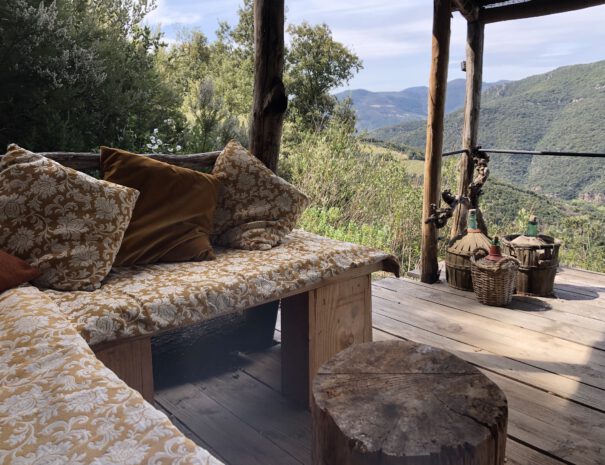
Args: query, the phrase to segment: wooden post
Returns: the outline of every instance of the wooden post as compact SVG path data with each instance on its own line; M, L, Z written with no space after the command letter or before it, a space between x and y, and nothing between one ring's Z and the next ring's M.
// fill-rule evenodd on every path
M427 127L427 136L425 154L424 177L421 273L421 281L427 283L433 283L439 280L437 230L434 224L425 222L431 214L431 204L439 204L444 121L446 92L449 60L449 48L451 21L451 7L450 0L434 0L433 34L432 41L432 57L429 87Z
M276 171L281 141L283 121L287 105L287 99L282 79L284 66L284 0L254 0L255 67L253 103L250 128L250 152L262 161L271 170Z
M371 273L343 280L282 300L282 392L288 398L301 405L308 406L310 401L310 387L318 368L335 354L352 345L372 341L371 296Z
M462 148L469 150L477 146L479 124L482 81L484 33L484 24L479 22L467 22L466 68L466 92L464 114L464 122L462 138ZM467 153L462 155L460 162L460 175L458 183L458 195L467 195L467 190L473 179L474 167L473 157ZM452 220L451 237L454 237L465 228L468 210L466 206L460 204L456 207Z

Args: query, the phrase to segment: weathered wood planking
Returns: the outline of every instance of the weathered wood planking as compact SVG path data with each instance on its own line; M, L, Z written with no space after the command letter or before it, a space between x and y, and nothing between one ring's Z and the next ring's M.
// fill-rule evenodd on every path
M293 400L308 405L310 398L310 386L319 366L340 351L354 344L371 341L371 304L371 275L368 274L344 281L340 281L311 291L307 295L282 300L281 324L283 353L282 384L284 394ZM309 367L305 372L301 367Z
M413 284L403 281L394 280L376 286L376 295L388 298L392 296L392 292L386 292L382 286L390 286L393 290L402 292L419 300L436 303L442 302L443 296L447 295L446 305L462 311L474 314L480 317L479 322L483 318L491 319L516 326L563 339L590 347L605 350L605 341L603 337L605 330L605 322L601 322L553 309L536 310L522 301L520 302L514 301L508 308L498 307L488 307L480 304L475 298L473 293L460 291L452 292L442 290Z
M153 403L154 399L153 370L152 365L151 336L132 340L127 340L114 344L93 347L96 356L121 379L129 386L141 393L148 402Z
M208 396L202 389L197 386L188 383L160 391L156 395L157 402L166 410L172 413L196 435L200 437L228 464L265 465L269 464L300 465L301 462L288 452L265 437L262 433L243 421L225 405Z
M516 376L517 372L509 371L504 377L490 370L481 370L503 389L509 401L509 444L506 454L510 453L511 438L531 445L534 449L562 459L567 463L582 464L604 464L601 450L605 434L605 413L579 405L575 403L527 385L509 377ZM390 340L398 336L379 331L375 336L375 340ZM447 349L471 362L464 352L450 350L449 343ZM378 318L377 325L382 328L384 323Z
M600 389L605 389L605 352L512 325L481 317L459 310L449 304L439 305L432 302L424 302L412 298L396 303L385 300L381 305L381 311L389 312L408 324L429 329L435 332L469 344L475 345L500 355L520 361L532 366L556 373ZM588 364L589 359L594 363Z

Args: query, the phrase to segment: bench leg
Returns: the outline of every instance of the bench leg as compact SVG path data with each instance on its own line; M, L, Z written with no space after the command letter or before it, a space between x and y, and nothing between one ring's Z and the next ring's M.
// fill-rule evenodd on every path
M151 337L147 337L130 341L121 341L108 345L104 345L98 349L93 348L98 359L100 360L130 387L138 391L149 403L153 404L154 398L153 374L151 344Z
M323 363L342 350L354 344L372 341L371 302L371 274L332 284L282 300L281 306L282 356L282 391L285 396L300 404L309 405L311 392L310 387L316 372Z

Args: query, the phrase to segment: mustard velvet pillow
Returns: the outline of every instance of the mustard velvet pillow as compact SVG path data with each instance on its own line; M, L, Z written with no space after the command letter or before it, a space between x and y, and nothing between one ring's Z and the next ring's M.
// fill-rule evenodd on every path
M309 203L308 197L292 185L275 174L236 141L230 141L217 159L213 172L221 184L218 206L214 218L215 222L213 240L218 244L228 247L252 250L267 250L280 243L296 224L300 216Z
M9 146L8 151L0 160L0 249L27 261L30 265L39 269L41 274L32 282L39 286L68 291L97 289L110 270L131 217L138 194L136 190L98 180L13 144Z
M115 266L122 266L163 262L197 261L215 258L209 238L212 231L213 217L217 202L219 185L214 176L155 160L148 157L113 148L101 147L101 168L105 180L133 188L141 193L115 262Z

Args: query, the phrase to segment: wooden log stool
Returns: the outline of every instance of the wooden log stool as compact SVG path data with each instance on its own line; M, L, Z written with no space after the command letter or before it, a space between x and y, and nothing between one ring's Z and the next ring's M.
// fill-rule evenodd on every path
M384 341L355 345L339 353L320 368L314 380L312 409L313 425L312 465L421 465L500 465L504 464L508 409L506 397L500 388L474 367L448 352L428 346L404 341Z

